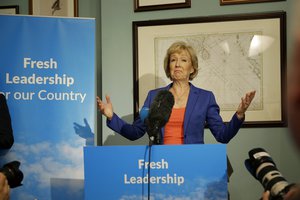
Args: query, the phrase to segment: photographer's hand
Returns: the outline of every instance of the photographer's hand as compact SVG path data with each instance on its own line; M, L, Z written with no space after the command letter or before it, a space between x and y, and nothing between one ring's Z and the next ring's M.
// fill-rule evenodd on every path
M297 186L292 187L289 192L285 195L284 200L299 200L300 198L300 187L299 185L295 185ZM265 193L264 191L262 198L259 200L269 200L270 193L271 192L267 191Z
M8 182L4 174L2 173L0 173L0 200L9 200L10 198L10 188L8 184Z
M285 195L284 200L299 200L300 198L300 185L298 184L294 186L293 186L287 194Z
M269 200L270 192L269 191L265 191L263 194L262 198L259 199L261 200Z

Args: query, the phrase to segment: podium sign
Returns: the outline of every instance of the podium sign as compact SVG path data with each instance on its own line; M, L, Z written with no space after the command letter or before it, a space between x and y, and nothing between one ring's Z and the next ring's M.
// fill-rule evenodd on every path
M88 147L84 148L85 200L104 199L114 200L120 199L124 200L143 199L147 199L150 193L150 199L156 200L165 199L227 199L227 176L226 145L218 144L209 144L205 145L155 145L151 147L147 146L110 146Z

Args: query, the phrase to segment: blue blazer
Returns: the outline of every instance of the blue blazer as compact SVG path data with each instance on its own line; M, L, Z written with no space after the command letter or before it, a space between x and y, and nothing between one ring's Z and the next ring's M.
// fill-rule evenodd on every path
M219 107L216 102L215 98L212 92L198 88L194 86L190 83L190 91L186 108L184 119L184 144L204 144L204 129L206 124L218 142L227 143L236 135L244 120L239 120L235 113L230 122L226 124L223 121L219 113L220 111ZM133 123L134 124L129 124L124 121L120 118L114 113L114 114L111 120L107 120L107 126L116 132L127 138L131 140L135 140L143 136L146 132L146 127L140 117L137 117ZM157 93L162 90L169 90L172 85L173 84L169 84L168 86L150 91L144 103L144 107L148 107L149 108ZM164 127L161 131L163 139L164 131Z

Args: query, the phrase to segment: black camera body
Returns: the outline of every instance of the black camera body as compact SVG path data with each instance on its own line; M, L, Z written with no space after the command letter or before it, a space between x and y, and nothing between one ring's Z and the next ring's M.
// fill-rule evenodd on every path
M270 200L283 200L285 195L287 194L290 189L294 184L291 184L287 182L287 181L278 170L275 163L267 151L266 151L262 148L255 148L251 150L248 152L249 158L245 160L245 165L248 170L263 186L266 192L268 189L270 192Z
M21 183L24 177L22 171L19 169L20 163L19 161L13 161L4 165L0 170L1 174L2 172L6 177L8 181L9 186L12 188L14 188L22 185Z

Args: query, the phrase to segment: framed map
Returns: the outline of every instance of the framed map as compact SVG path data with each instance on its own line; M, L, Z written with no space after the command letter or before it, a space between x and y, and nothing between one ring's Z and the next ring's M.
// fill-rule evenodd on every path
M273 12L271 13L262 13L239 15L234 15L188 18L146 21L139 21L133 22L133 37L134 81L134 112L136 116L147 95L148 91L155 88L166 86L170 81L166 76L163 67L163 62L166 51L171 44L176 41L184 41L193 47L196 51L200 68L198 75L191 83L196 86L213 92L220 107L222 117L225 122L229 121L235 112L243 96L249 91L256 90L256 95L246 114L246 120L243 127L263 127L286 126L285 92L286 82L286 12Z

